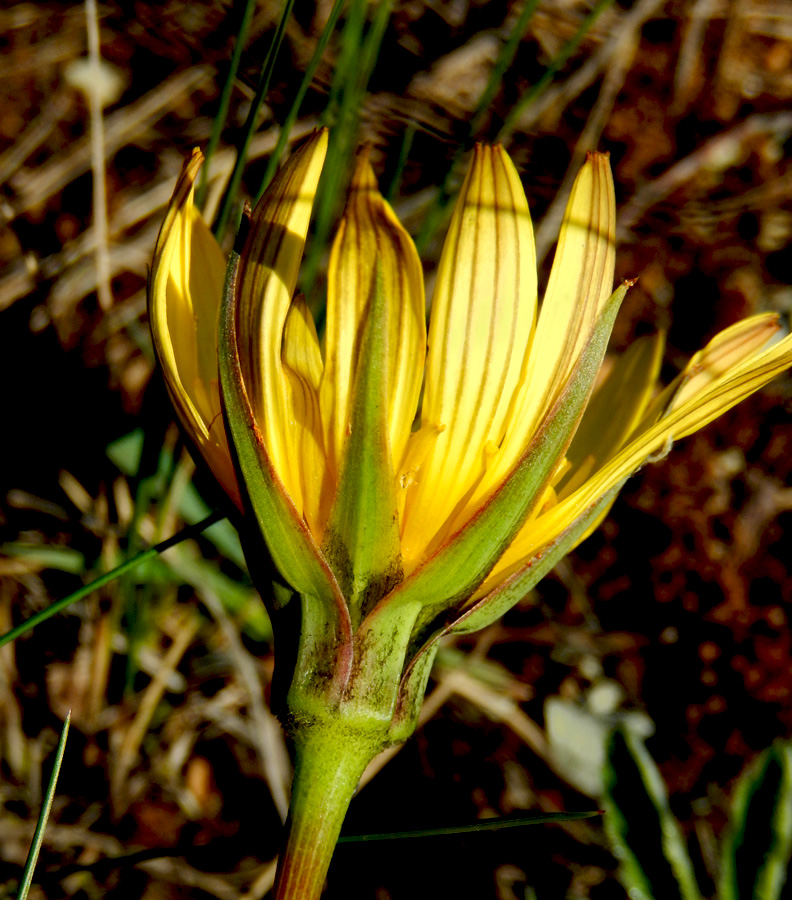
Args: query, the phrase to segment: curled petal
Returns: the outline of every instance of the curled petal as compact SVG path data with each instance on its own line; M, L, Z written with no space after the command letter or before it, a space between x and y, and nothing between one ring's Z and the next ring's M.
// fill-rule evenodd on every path
M296 454L294 450L294 413L290 405L288 378L283 369L281 353L284 329L299 271L313 203L327 148L327 131L318 131L292 156L275 177L253 212L249 234L241 256L240 296L237 314L238 350L245 387L275 470L298 509L303 511L303 500Z
M155 349L161 365L170 396L184 429L198 448L225 491L239 507L241 502L222 420L217 364L217 322L225 272L225 261L222 251L193 202L194 183L203 160L199 151L195 150L181 172L156 244L149 289L149 316Z
M287 318L284 333L282 361L291 388L290 396L295 428L294 442L297 458L301 490L304 501L304 516L313 534L320 539L333 489L329 484L319 403L319 389L323 368L319 343L313 318L303 296L298 296L292 305Z

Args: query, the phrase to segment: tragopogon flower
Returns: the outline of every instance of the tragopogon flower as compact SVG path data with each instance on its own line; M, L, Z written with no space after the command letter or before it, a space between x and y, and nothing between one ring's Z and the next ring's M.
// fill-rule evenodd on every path
M781 338L777 316L759 315L727 329L696 355L674 383L654 396L662 350L661 337L638 339L594 387L616 314L628 284L613 290L615 202L608 157L591 153L575 183L563 223L550 279L539 308L532 222L518 173L502 147L477 146L458 199L437 271L427 340L422 268L412 241L380 193L365 152L360 156L330 257L324 350L304 299L293 296L328 138L319 131L285 164L252 214L246 240L229 264L193 204L193 183L202 160L197 152L184 168L157 243L151 282L150 315L155 344L171 396L183 426L250 527L257 528L281 577L301 596L302 630L286 705L298 749L296 804L308 805L302 781L333 787L305 761L318 753L338 779L344 762L327 763L331 738L366 747L348 767L352 787L364 763L387 742L403 739L412 729L438 639L444 634L479 629L501 615L598 523L624 480L672 442L703 426L792 364L792 338ZM313 896L289 865L300 845L324 841L296 816L278 896Z

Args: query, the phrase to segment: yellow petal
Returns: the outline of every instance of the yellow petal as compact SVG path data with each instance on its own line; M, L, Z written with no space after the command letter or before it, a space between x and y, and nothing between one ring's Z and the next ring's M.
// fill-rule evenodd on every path
M253 212L249 235L242 252L237 331L243 380L269 455L277 473L298 510L303 512L303 502L297 458L294 448L294 416L290 407L288 379L283 370L281 354L284 328L297 280L313 203L327 147L327 132L321 131L316 133L293 155L277 174Z
M292 305L286 321L283 346L283 365L290 384L290 400L295 428L294 442L300 479L301 492L304 499L304 518L319 543L332 499L332 487L329 483L319 402L319 389L323 368L319 343L313 318L303 296L298 296Z
M425 394L422 411L422 426L441 430L407 497L402 538L405 567L409 569L484 472L486 448L500 442L509 405L521 374L536 311L536 269L533 233L526 198L517 172L502 147L478 146L457 203L439 265L431 316Z
M497 465L488 476L488 488L499 481L512 466L537 429L542 418L553 405L569 377L605 303L612 293L615 258L615 196L612 176L607 154L591 153L574 183L565 214L547 290L544 297L525 372L510 412L507 430Z
M782 328L778 314L770 313L748 318L722 331L702 350L693 356L682 374L681 382L668 409L676 409L696 395L702 393L708 384L722 376L749 354L764 348L768 343L779 335Z
M641 421L657 384L664 345L664 336L659 334L634 341L626 351L618 356L603 381L595 390L567 453L569 468L567 475L558 485L558 495L562 497L570 494L620 450Z
M320 393L330 467L337 477L349 425L351 400L364 321L370 306L378 266L385 299L388 356L389 434L394 472L401 461L416 412L422 380L426 344L424 291L421 264L411 239L379 192L375 176L365 150L360 156L351 184L346 210L333 245L329 264L325 371Z
M492 587L517 568L521 562L551 541L570 523L610 490L636 471L654 455L666 449L671 443L700 429L767 383L792 365L792 335L761 351L747 347L742 356L735 356L733 368L713 380L701 384L700 391L672 410L662 419L638 432L623 449L577 490L532 523L520 533L493 571L483 589ZM719 342L717 337L713 342L717 346Z
M223 425L218 381L217 358L217 316L222 294L225 266L223 253L193 202L194 182L203 160L197 149L184 166L157 240L151 276L149 298L149 315L155 347L173 404L185 429L204 457L224 489L239 507L241 502Z

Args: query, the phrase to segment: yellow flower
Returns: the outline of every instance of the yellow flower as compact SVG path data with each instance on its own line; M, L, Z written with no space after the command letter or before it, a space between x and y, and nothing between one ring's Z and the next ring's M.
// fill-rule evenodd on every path
M437 271L428 338L422 270L413 243L380 193L365 153L360 156L329 261L324 351L305 301L294 293L327 143L327 133L317 132L282 168L241 231L228 263L193 203L193 185L202 159L197 152L184 168L157 242L150 286L150 321L157 353L181 424L245 519L248 558L257 575L268 556L280 575L269 601L274 617L299 597L299 634L277 651L291 679L283 702L296 756L288 845L281 857L276 897L318 897L347 805L365 765L384 747L403 740L414 730L438 642L445 634L475 631L501 616L602 519L625 479L676 441L704 425L792 365L792 337L781 338L777 316L755 316L717 335L668 387L656 394L663 339L639 339L602 375L601 368L611 329L628 284L613 292L615 203L608 157L591 153L572 189L544 301L538 306L534 240L527 202L516 170L502 147L477 146L453 215Z
M316 548L326 547L353 427L355 395L366 361L361 348L377 292L383 296L378 346L385 349L382 421L391 485L381 488L395 503L399 561L390 588L417 570L491 504L574 386L582 413L602 355L583 358L602 322L613 288L615 205L608 157L591 153L576 181L568 205L547 290L538 309L535 253L530 215L518 174L503 147L478 146L456 205L437 272L427 346L423 277L414 244L380 194L366 154L361 154L330 256L324 353L304 298L294 296L313 201L326 152L327 134L319 131L287 162L255 210L240 263L234 322L241 383L275 478ZM677 381L653 400L662 349L660 337L638 340L598 384L584 415L568 427L536 498L489 571L478 573L475 594L480 598L538 556L587 511L672 442L700 428L792 364L792 339L779 339L778 317L762 314L731 327L695 356ZM150 314L155 345L175 407L186 430L233 501L242 506L223 418L217 366L217 324L226 265L222 252L193 204L193 185L201 160L197 150L181 175L157 243L151 281Z

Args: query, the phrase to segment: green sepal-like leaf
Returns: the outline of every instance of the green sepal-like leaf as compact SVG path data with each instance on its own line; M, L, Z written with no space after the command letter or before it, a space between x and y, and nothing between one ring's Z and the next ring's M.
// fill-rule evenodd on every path
M230 256L220 315L218 354L221 393L229 442L232 446L239 480L247 509L255 520L274 564L285 580L298 592L319 601L320 608L314 603L305 604L306 608L318 617L311 630L335 629L337 640L347 643L350 635L349 618L340 589L331 570L275 471L255 419L245 387L239 357L236 330L236 296L239 255L235 250Z
M432 636L413 658L402 680L394 729L405 731L405 737L413 732L406 723L417 720L433 661L441 639L452 634L468 634L484 628L498 619L528 594L577 543L580 538L618 493L620 485L579 517L558 538L529 560L516 572L495 589L462 612Z
M447 634L468 634L482 629L499 619L541 581L577 544L580 539L614 499L621 488L620 484L578 518L554 541L530 559L519 569L497 587L466 610L447 628Z
M605 792L602 802L605 812L604 823L615 854L620 863L619 878L633 900L702 900L681 827L670 811L666 789L656 765L641 741L627 731L616 730L611 737L604 774Z
M785 883L792 852L792 743L779 741L761 754L742 774L737 784L732 804L731 819L722 847L719 893L720 900L779 900Z
M623 284L608 300L588 342L583 349L577 364L558 400L521 458L499 488L473 518L409 576L371 615L376 618L386 606L419 603L424 608L415 627L418 632L442 611L457 607L474 593L513 539L540 498L571 440L589 397L604 355L616 315L627 289Z
M326 530L323 549L346 596L354 627L402 578L399 525L395 485L388 431L388 360L387 299L384 292L382 275L378 267L360 349L361 358L352 399L350 434L345 444L337 493Z

